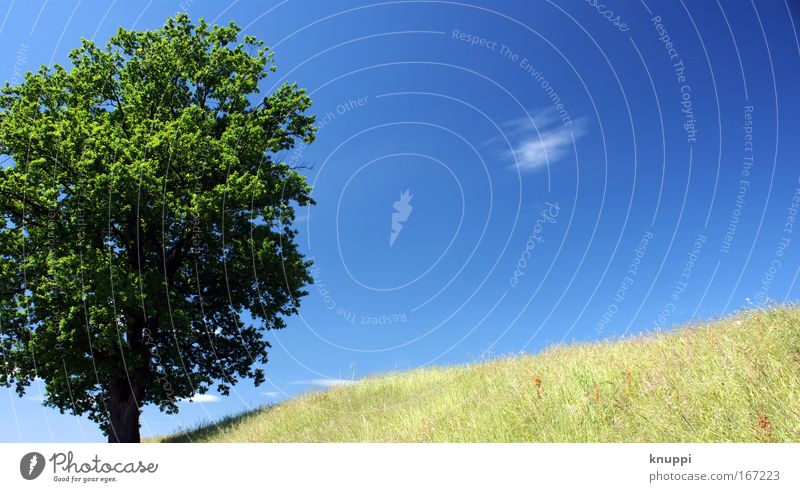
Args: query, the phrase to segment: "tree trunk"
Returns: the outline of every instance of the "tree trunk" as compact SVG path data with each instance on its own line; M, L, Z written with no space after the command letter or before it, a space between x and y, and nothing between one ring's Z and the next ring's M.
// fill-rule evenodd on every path
M119 380L111 385L108 401L109 423L107 431L109 443L140 443L139 404L143 391L126 380Z

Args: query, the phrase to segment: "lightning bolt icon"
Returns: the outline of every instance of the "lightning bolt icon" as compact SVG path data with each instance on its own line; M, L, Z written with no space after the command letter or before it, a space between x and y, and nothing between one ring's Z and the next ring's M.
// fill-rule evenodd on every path
M31 457L29 465L29 475L31 475L38 462L38 458L35 454Z

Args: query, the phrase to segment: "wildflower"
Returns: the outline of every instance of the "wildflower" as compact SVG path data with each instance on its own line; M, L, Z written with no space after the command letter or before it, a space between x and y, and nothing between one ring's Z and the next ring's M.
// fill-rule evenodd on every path
M761 435L764 440L770 440L772 435L772 429L770 421L766 415L762 415L758 417L757 426Z
M542 380L540 375L536 373L533 377L533 381L536 388L537 394L538 397L541 398L541 392Z

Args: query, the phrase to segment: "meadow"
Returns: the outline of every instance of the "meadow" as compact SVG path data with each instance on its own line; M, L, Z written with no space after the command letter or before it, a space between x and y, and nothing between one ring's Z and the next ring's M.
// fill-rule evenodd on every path
M553 346L538 354L503 357L460 366L427 368L368 377L354 384L306 394L291 400L178 433L149 439L160 442L800 442L800 308L786 306L762 310L749 310L721 320L611 341Z

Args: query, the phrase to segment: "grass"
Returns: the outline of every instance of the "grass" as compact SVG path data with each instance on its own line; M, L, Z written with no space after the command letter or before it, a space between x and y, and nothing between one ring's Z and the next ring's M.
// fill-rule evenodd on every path
M168 442L800 442L800 308L780 307L764 311L747 311L722 321L616 341L553 347L540 354L509 357L463 366L422 369L367 378L354 385L334 388L223 420L216 424L149 440Z

